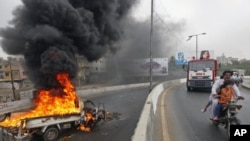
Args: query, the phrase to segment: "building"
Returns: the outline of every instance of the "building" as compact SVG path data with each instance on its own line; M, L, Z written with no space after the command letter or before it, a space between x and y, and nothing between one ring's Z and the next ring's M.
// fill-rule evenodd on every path
M84 56L76 55L77 62L78 66L77 78L80 84L81 81L82 83L86 82L87 76L88 76L90 72L89 71L89 63L85 57Z
M7 61L2 58L0 58L0 81L3 82L9 83L13 81L13 82L18 83L21 87L24 86L28 85L32 85L32 84L29 80L26 74L25 68L23 64L24 64L24 58L22 57L15 58L11 57L8 57ZM77 76L75 80L74 84L79 85L81 85L86 82L92 80L97 80L103 76L103 73L107 72L106 71L106 57L104 57L96 61L90 62L83 56L79 55L76 55L76 57L78 68ZM2 86L6 88L6 85Z
M89 62L89 75L87 77L88 81L93 82L106 80L105 79L106 74L105 76L107 69L107 60L105 55L104 57L103 57L98 60L91 62Z
M90 73L93 73L91 74L96 73L102 73L106 72L106 58L104 57L102 58L99 59L99 60L91 62L89 64L90 70L89 68Z
M25 73L25 70L22 64L23 59L19 59L10 57L9 56L7 60L5 60L1 58L0 61L0 88L7 88L11 87L12 81L14 84L16 89L23 85L23 81L27 79L27 77Z
M238 61L238 58L228 57L226 57L223 53L222 56L217 57L218 62L224 65L231 64L234 62L232 61Z

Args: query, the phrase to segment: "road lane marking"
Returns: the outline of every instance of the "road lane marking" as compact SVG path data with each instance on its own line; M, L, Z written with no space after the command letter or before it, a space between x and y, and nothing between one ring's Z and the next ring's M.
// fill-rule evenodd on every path
M169 135L168 126L166 115L166 111L165 110L166 104L163 102L165 102L165 98L168 91L174 87L178 86L177 85L173 85L175 86L172 86L164 90L162 94L161 103L161 115L162 129L163 141L170 141Z

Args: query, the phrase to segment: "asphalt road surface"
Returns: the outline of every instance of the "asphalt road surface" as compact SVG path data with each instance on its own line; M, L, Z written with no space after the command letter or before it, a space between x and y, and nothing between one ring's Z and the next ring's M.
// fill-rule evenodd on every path
M211 114L209 111L201 114L201 110L207 102L210 92L197 92L193 91L191 92L187 92L185 84L181 84L171 89L168 94L164 97L166 103L165 110L166 110L165 115L166 119L162 120L167 120L168 126L168 130L171 141L229 141L227 136L226 131L223 126L216 127L212 123L209 118ZM243 105L243 108L239 112L238 117L241 121L241 124L250 124L250 104L249 106L250 98L250 91L240 87L241 94L245 97L246 100L238 101L238 103Z
M100 102L105 104L105 107L106 111L111 113L114 115L110 120L106 122L102 122L96 125L92 132L88 133L78 132L74 134L69 137L69 141L125 141L130 141L133 134L142 109L146 99L148 95L148 89L146 88L139 88L141 89L125 90L126 91L113 92L107 95L100 96L93 98L89 99L91 100L95 103L96 103Z

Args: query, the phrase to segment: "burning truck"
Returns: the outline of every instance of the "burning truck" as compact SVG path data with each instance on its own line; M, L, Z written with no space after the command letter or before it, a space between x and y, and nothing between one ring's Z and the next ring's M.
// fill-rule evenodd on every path
M11 141L15 140L20 141L27 140L31 139L32 135L40 135L46 141L54 141L58 139L60 130L74 127L80 130L90 132L96 122L105 119L105 113L104 104L99 104L97 108L92 101L86 100L88 101L79 100L76 95L74 87L68 79L68 74L58 74L57 79L63 87L62 89L43 90L39 90L37 96L34 101L35 108L27 112L11 113L10 117L6 118L3 122L0 122L1 129L0 130L0 135L3 141ZM54 96L56 92L57 96ZM53 93L53 96L50 95Z
M21 0L22 4L13 11L13 18L9 23L12 25L0 29L1 43L2 50L11 56L20 55L24 57L24 64L27 76L32 82L37 90L32 106L34 108L29 111L16 114L12 113L0 123L2 129L0 134L8 135L11 134L14 140L21 140L29 135L42 133L44 140L56 140L59 130L67 127L76 125L81 130L92 125L93 121L104 117L104 111L97 108L85 108L83 103L77 97L74 87L70 81L77 77L79 68L78 63L76 59L76 55L83 55L89 62L98 60L109 52L114 53L119 49L117 45L123 34L122 28L125 20L129 17L129 10L135 4L137 0L116 0L112 1L106 0L98 0L94 1L88 0Z

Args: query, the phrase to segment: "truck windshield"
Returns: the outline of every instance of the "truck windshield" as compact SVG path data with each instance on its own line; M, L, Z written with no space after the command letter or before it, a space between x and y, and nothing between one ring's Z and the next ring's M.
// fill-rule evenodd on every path
M198 62L200 61L196 61L194 62L190 62L189 67L190 70L192 71L205 70L203 69L213 70L214 68L214 61L204 61Z

